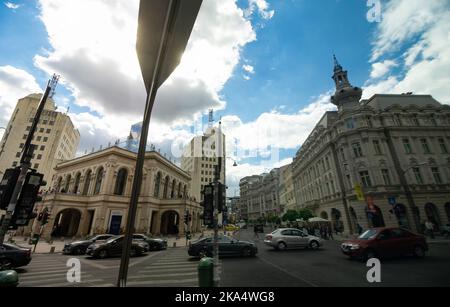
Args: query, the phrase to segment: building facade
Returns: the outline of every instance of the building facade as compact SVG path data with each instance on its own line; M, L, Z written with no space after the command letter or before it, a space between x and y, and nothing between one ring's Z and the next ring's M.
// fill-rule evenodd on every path
M293 178L298 206L311 209L319 216L332 221L332 225L345 233L355 233L358 224L364 228L383 226L401 226L417 231L422 231L425 220L431 220L437 228L450 220L450 107L439 103L430 96L409 93L400 95L375 95L367 100L361 100L362 90L350 84L346 72L336 60L333 78L336 84L336 93L331 100L339 109L335 112L327 112L322 118L296 155L293 164Z
M133 181L133 177L136 160L136 153L117 147L112 147L102 151L61 163L57 165L51 191L43 196L43 200L37 209L41 210L46 207L51 211L50 223L45 227L44 234L45 238L56 237L80 237L95 234L107 233L116 234L123 233L125 228ZM190 175L156 152L147 152L145 159L142 185L138 204L135 231L139 233L168 235L175 234L183 235L187 230L194 232L199 231L201 226L200 215L202 210L199 204L191 200L188 196L190 185ZM183 218L186 211L193 217L186 228ZM32 230L36 231L36 224Z
M301 209L297 205L295 196L295 192L293 179L292 172L292 164L290 164L280 168L280 176L279 193L280 205L284 212L286 212L289 210L296 210Z
M191 193L196 201L202 201L203 198L202 193L204 186L213 182L215 178L215 170L218 163L217 157L220 156L218 143L220 138L222 141L222 152L225 153L226 149L225 145L226 141L225 135L221 132L219 128L208 128L203 136L194 137L188 145L184 148L181 163L181 168L189 173L191 177ZM220 181L225 185L226 171L226 158L222 158L222 163L220 177Z
M53 99L48 99L36 130L32 144L37 145L32 161L31 167L44 174L44 180L50 183L54 174L54 169L57 164L63 161L73 159L75 156L79 142L80 136L79 132L75 129L70 117L65 114L56 111L56 107ZM21 158L24 145L29 132L42 95L38 94L33 94L19 100L9 122L0 144L0 176L2 177L6 169L18 166Z
M280 169L273 169L270 173L254 176L245 177L240 182L240 203L243 219L247 219L251 221L256 221L261 218L265 218L272 215L279 216L283 213L283 208L281 207L279 195Z

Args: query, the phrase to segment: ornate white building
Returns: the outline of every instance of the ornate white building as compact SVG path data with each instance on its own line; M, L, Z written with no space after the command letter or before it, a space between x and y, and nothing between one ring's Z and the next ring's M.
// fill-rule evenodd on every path
M299 150L293 162L293 178L298 206L312 209L317 215L333 221L333 226L347 233L354 233L358 224L365 228L371 226L400 226L420 231L425 220L430 220L438 227L450 221L450 106L442 105L429 95L414 95L410 93L399 95L375 95L367 100L361 100L362 90L350 84L347 73L335 59L334 78L337 93L330 100L338 107L338 111L326 113ZM361 186L364 197L357 197L358 186Z

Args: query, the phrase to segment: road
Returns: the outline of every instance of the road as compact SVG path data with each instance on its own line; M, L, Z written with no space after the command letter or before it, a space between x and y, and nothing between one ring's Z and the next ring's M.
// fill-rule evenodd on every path
M406 258L383 261L381 271L382 284L368 284L366 277L368 269L365 263L350 260L340 253L339 242L327 241L322 249L317 251L307 250L296 250L277 252L265 246L261 240L255 242L258 246L259 252L256 257L246 258L227 258L221 259L222 273L220 286L227 287L317 287L335 286L339 287L392 286L450 286L450 243L430 244L430 250L425 259ZM68 270L67 261L73 257L57 254L47 255L35 255L30 265L19 270L20 286L40 287L112 287L116 284L120 258L94 260L84 256L77 256L81 264L81 283L68 283L66 276ZM130 259L128 286L166 287L194 287L198 286L197 271L198 260L189 257L185 247L150 253L144 256ZM236 238L253 241L253 233L249 231L241 231Z

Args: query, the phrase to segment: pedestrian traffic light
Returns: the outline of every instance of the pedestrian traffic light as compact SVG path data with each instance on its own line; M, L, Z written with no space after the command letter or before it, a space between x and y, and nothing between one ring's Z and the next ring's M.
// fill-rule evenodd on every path
M13 169L8 169L6 170L2 180L0 183L0 210L5 210L8 208L10 200L20 174L20 168L15 168Z
M214 186L212 185L208 185L204 187L203 195L204 193L203 210L204 208L203 215L204 225L209 226L213 226L214 222L214 215L213 217L214 211Z
M28 225L30 219L35 218L37 215L33 212L34 206L36 202L42 199L38 196L40 187L46 184L43 180L43 174L38 173L32 171L27 174L24 184L13 215L11 223L11 227L19 227Z

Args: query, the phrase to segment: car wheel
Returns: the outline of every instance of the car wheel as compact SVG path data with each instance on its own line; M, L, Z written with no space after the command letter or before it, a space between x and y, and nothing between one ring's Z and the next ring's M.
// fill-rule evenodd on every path
M310 248L314 250L315 250L319 249L320 245L317 241L311 241L309 245Z
M423 258L425 255L425 250L422 246L418 245L414 247L414 252L413 252L415 257L418 258Z
M98 258L103 259L104 259L108 257L108 251L106 250L102 250L98 252Z
M0 270L7 269L11 269L13 267L12 262L10 259L6 258L2 259L0 259Z
M281 251L283 251L287 249L287 245L283 242L279 242L277 246L277 249Z
M244 257L248 257L252 256L252 252L250 248L247 247L243 249L242 252L242 256Z

